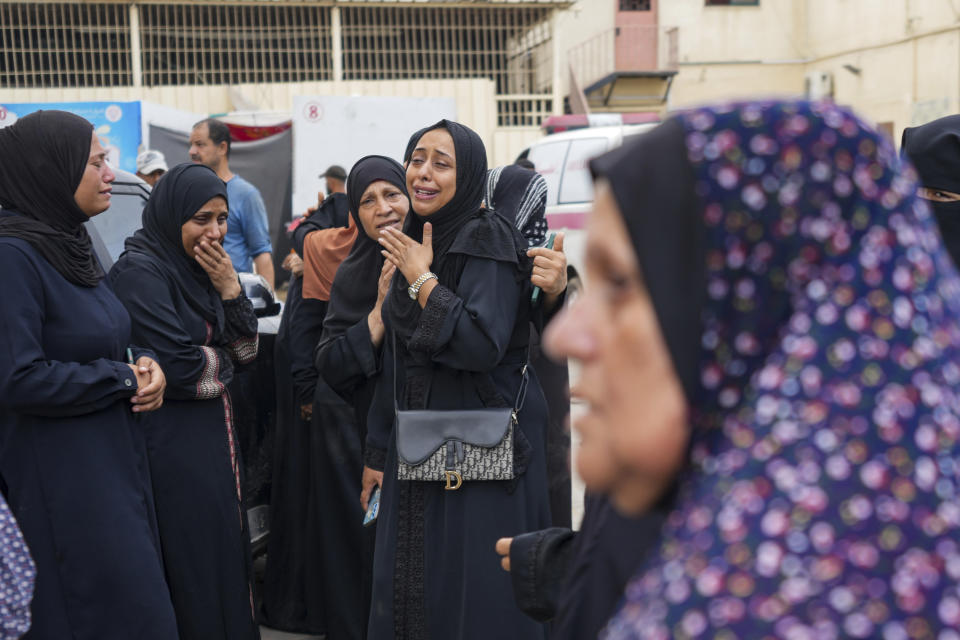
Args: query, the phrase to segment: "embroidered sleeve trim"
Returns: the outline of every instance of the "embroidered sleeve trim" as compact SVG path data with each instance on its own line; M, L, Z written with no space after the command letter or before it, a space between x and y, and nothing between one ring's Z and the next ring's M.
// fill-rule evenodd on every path
M226 346L227 350L233 360L242 364L246 364L253 361L256 357L258 350L258 335L251 337L240 338Z
M442 328L447 315L456 295L447 287L438 284L432 291L427 303L421 313L419 323L408 344L410 350L432 353L437 350Z
M204 363L202 372L197 384L196 399L209 399L219 397L224 393L224 386L219 377L221 367L218 354L214 348L201 345L200 349L204 358Z

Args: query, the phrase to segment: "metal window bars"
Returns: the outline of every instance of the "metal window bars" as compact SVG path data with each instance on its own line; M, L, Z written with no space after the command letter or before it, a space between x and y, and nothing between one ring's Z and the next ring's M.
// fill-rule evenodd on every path
M129 11L127 6L114 3L16 2L0 4L0 87L15 88L38 87L62 87L66 88L126 86L132 84Z
M333 29L333 6L306 2L249 1L243 2L0 2L0 88L46 88L268 84L306 81L489 78L496 84L498 126L537 126L552 110L553 72L552 7L530 3L492 3L476 6L428 4L339 4L341 29ZM334 61L335 44L340 44L341 61ZM139 65L132 65L133 51L139 51ZM335 78L335 62L340 62L341 76Z

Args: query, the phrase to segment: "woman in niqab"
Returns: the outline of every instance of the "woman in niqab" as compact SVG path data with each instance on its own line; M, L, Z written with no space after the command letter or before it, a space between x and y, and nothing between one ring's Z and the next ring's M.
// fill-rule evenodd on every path
M257 319L230 260L220 243L229 222L226 186L210 168L196 164L181 164L167 172L155 187L143 213L143 228L126 240L125 250L110 272L110 282L133 319L133 335L156 351L167 370L166 404L145 425L166 573L177 617L181 640L244 640L260 638L253 614L249 569L249 536L243 503L241 469L229 391L235 365L254 361L258 349Z
M888 140L850 112L830 103L762 102L707 107L691 111L591 164L599 183L588 243L592 260L591 290L547 332L547 347L583 360L582 392L591 405L581 425L610 471L597 476L621 509L642 512L675 482L679 486L657 548L642 562L603 638L952 637L960 620L957 596L960 524L957 505L960 420L960 281L938 236L931 210L916 196L916 184ZM651 168L679 155L683 166L672 180L653 180ZM689 425L689 443L676 439L677 426ZM635 419L641 402L647 410L643 421Z
M78 116L61 111L39 111L0 131L0 299L0 468L1 486L37 566L30 639L127 640L131 638L171 640L177 637L174 613L164 578L144 437L144 418L160 406L165 382L152 352L131 346L130 316L105 282L83 222L109 208L112 174L91 124ZM28 562L22 562L20 580L29 580L33 575Z
M960 265L960 114L938 119L924 125L905 129L902 136L901 151L915 167L919 177L918 195L927 201L937 221L944 244L956 264Z
M365 456L365 491L383 475L374 566L369 636L376 638L543 638L543 626L526 617L514 606L508 576L489 560L498 537L545 527L549 522L545 451L546 404L533 376L514 436L513 481L464 481L459 490L445 491L443 483L399 480L394 428L394 380L400 409L461 409L514 406L528 352L531 290L527 243L509 221L481 207L486 173L486 152L477 134L457 123L444 120L413 135L405 155L407 189L413 205L401 231L387 227L380 235L386 258L398 266L382 309L387 336L383 348L383 370L370 411ZM429 270L438 277L424 281L414 301L407 288Z

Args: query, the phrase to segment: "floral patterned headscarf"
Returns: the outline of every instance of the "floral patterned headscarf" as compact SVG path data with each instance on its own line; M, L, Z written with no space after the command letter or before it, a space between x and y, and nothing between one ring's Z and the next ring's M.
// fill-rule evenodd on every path
M902 162L889 141L848 111L829 103L763 102L699 109L679 116L702 213L706 295L699 311L701 324L699 380L691 401L693 419L690 461L659 547L639 570L602 638L923 638L960 639L960 294L960 281L943 247L928 207L916 196L915 172ZM626 218L655 214L620 204Z

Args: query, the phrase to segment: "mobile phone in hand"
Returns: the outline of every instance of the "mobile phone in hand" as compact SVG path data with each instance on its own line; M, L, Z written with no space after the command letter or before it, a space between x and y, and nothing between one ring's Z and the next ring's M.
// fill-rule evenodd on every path
M379 504L381 492L381 487L376 487L373 491L368 503L368 507L363 518L363 526L369 526L375 523L379 513Z
M535 305L538 301L541 293L541 288L538 286L534 286L531 297L531 303ZM553 249L556 234L555 232L551 232L544 246L545 248L549 249Z

